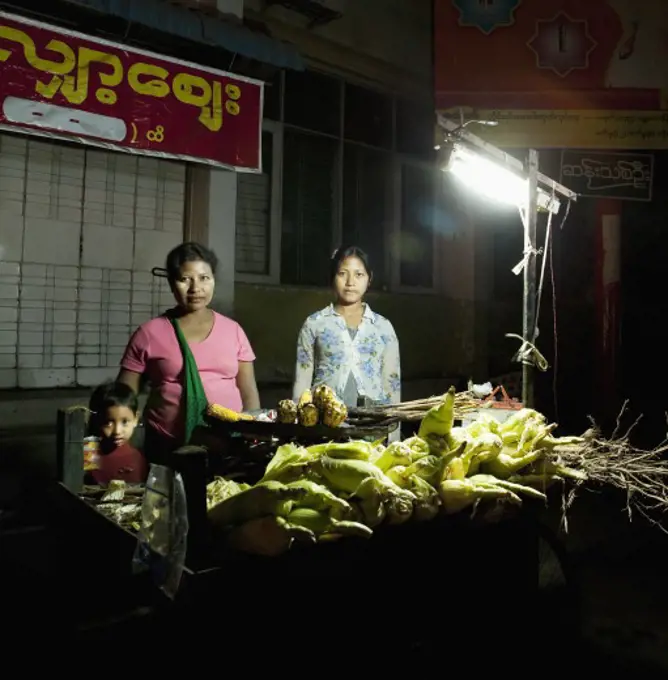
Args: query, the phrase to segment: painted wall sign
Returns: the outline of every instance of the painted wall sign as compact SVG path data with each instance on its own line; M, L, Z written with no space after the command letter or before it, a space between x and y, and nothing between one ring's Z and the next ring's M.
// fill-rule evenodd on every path
M668 148L668 13L665 0L435 0L434 33L436 109L444 113L463 110L471 119L499 121L499 126L476 131L495 145L511 148L561 148L636 151Z
M653 155L612 152L603 152L588 150L563 150L561 158L561 181L564 185L583 196L638 201L652 201L652 194L654 160Z

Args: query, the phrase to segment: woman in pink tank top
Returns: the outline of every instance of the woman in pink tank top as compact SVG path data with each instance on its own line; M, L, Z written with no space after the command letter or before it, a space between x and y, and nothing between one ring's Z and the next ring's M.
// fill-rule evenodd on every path
M183 394L184 364L182 353L171 319L175 316L195 359L208 401L238 411L260 409L260 404L253 366L255 356L247 337L239 324L209 308L214 293L217 258L211 250L199 244L190 242L179 245L168 254L166 265L168 279L176 301L176 307L165 314L149 321L135 331L125 350L118 379L138 392L142 376L150 382L151 391L144 414L148 448L158 448L169 451L181 444L184 430Z

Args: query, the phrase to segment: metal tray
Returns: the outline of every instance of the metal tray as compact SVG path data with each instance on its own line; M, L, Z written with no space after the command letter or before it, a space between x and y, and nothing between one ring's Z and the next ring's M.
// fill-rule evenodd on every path
M261 421L245 421L227 422L207 416L206 420L216 434L224 436L242 435L262 439L276 439L280 441L293 441L297 440L306 443L313 443L323 441L344 441L350 439L375 438L379 439L384 438L389 434L391 427L375 426L356 427L345 424L337 428L332 428L321 425L307 427L300 425Z

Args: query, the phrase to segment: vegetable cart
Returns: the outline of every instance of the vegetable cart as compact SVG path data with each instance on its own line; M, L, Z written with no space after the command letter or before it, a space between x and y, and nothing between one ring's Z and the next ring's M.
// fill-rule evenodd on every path
M379 527L370 540L347 538L331 544L299 545L279 557L269 558L240 554L212 541L207 514L206 486L214 474L236 475L220 458L213 460L204 450L191 447L176 452L173 465L182 475L188 499L189 532L186 565L176 602L167 606L144 579L132 576L131 565L137 537L98 512L76 492L62 483L53 491L54 502L66 516L64 533L75 562L116 583L126 611L152 612L150 616L132 618L145 635L179 635L181 640L209 636L212 611L235 611L234 622L215 625L215 632L237 648L255 644L280 646L297 626L301 643L318 646L323 627L303 623L317 618L327 630L350 630L365 621L363 636L367 646L386 644L391 637L382 621L400 622L402 645L391 661L407 658L423 660L429 651L440 647L444 636L461 649L476 647L476 638L469 635L489 614L504 618L502 630L495 623L494 639L499 645L507 632L525 628L538 603L538 545L543 531L529 510L511 511L495 517L485 513L437 518L431 521ZM239 472L252 482L261 477L270 452L260 440L270 434L284 442L307 437L310 442L333 438L331 433L308 428L308 434L262 423L217 424L219 434L244 449L246 468ZM258 623L267 612L278 619L281 611L290 624L272 623L257 631ZM76 411L66 414L73 421L82 416ZM64 441L77 441L71 430ZM438 625L420 623L437 617ZM339 439L351 436L341 427ZM98 628L92 635L103 635L106 628Z
M114 597L123 596L125 610L143 614L150 605L151 615L126 618L141 637L141 644L156 642L201 646L217 642L240 656L274 649L289 650L296 644L304 656L335 653L337 660L381 649L386 650L376 663L385 669L403 661L425 663L441 651L445 640L461 653L474 652L483 629L494 629L493 643L501 646L506 632L524 630L537 602L537 525L523 512L494 523L472 522L467 518L441 518L425 524L385 528L368 541L349 539L330 544L298 547L277 558L264 558L223 551L207 565L186 566L177 600L170 604L160 601L143 581L132 576L130 568L136 539L59 484L53 499L68 527L70 559L79 564L79 571L69 573L70 592L77 592L72 580L82 583L81 571L115 583ZM119 626L107 625L88 630L85 638L89 644L118 633Z

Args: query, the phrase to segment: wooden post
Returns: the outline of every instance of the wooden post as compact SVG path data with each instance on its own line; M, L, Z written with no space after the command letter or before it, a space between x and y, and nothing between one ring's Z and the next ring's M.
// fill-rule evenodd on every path
M596 354L598 360L596 388L599 403L605 418L614 418L619 408L619 376L618 369L620 342L621 308L620 310L621 294L620 269L621 265L621 224L622 202L614 199L598 199L596 206L595 280L596 322L597 327Z
M183 446L172 453L173 469L181 474L183 481L186 498L188 519L188 529L186 565L192 569L196 569L207 561L209 555L210 539L206 500L208 452L203 446Z
M84 476L83 463L83 440L86 436L87 424L87 411L79 405L64 409L59 409L57 415L57 469L58 481L62 482L72 493L80 493L83 487Z

